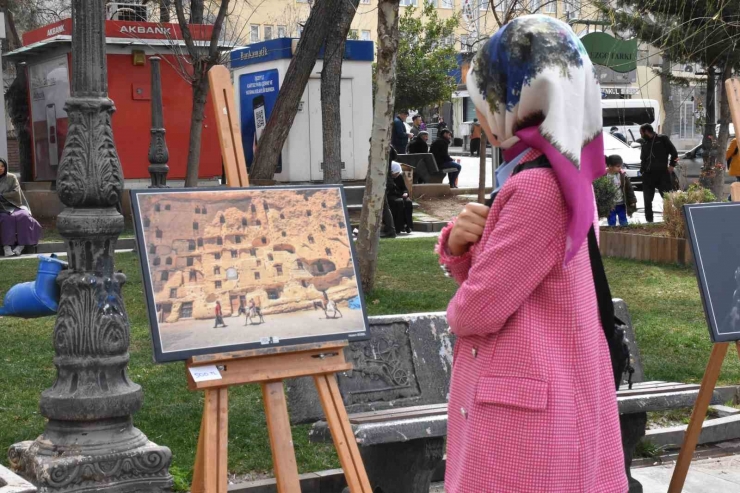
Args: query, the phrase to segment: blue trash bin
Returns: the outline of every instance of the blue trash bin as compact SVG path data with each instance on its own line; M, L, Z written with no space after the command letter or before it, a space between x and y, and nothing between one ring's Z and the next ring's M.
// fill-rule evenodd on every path
M39 257L39 265L36 280L15 285L6 293L3 305L0 309L0 316L10 316L24 318L36 318L57 314L60 291L56 281L58 275L68 264L59 260L54 254L49 257Z

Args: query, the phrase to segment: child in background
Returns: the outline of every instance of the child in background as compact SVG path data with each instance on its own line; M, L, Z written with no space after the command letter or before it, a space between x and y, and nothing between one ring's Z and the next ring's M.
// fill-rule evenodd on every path
M608 226L616 226L617 216L621 227L629 225L627 217L632 215L636 210L637 201L631 181L622 168L623 160L619 155L610 155L606 159L608 175L613 181L618 190L615 207L610 213L608 217Z

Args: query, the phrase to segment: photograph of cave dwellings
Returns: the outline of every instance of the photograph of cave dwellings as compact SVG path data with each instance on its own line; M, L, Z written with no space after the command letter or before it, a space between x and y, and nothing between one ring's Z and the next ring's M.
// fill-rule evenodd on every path
M335 188L216 190L181 192L143 193L136 196L145 251L144 265L148 272L153 294L162 353L259 342L265 338L288 339L365 331L365 325L340 188Z

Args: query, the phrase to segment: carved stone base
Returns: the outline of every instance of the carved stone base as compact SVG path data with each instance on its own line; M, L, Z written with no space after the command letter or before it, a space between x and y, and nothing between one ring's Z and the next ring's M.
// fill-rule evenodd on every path
M407 442L393 443L364 447L360 447L362 458L374 493L429 493L432 475L442 461L444 452L444 437L412 440Z
M643 493L643 488L640 482L633 478L630 470L635 448L645 434L647 419L647 413L636 413L634 414L626 414L620 415L620 421L622 441L626 472L629 483L629 493Z
M9 461L12 469L37 486L39 493L62 492L66 493L91 492L104 490L109 493L156 493L170 491L174 480L168 471L171 460L171 451L166 447L154 444L139 430L133 426L130 417L96 422L72 422L50 421L44 433L33 442L27 441L12 445L9 450Z

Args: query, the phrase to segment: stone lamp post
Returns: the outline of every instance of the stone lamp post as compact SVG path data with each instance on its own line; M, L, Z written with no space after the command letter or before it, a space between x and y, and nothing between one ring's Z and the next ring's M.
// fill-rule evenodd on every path
M117 240L124 227L124 219L116 208L123 192L123 176L112 133L111 116L115 108L107 93L104 2L100 0L72 0L72 73L71 96L65 107L68 114L69 129L58 173L58 195L66 207L56 220L59 231L67 242L69 269L59 276L61 296L53 338L57 376L55 383L41 394L40 411L48 420L43 434L34 441L15 444L8 450L11 466L37 486L40 492L77 492L108 491L117 493L162 491L171 488L172 478L167 470L171 461L170 449L151 443L144 434L133 426L132 415L142 406L142 388L127 377L130 328L121 293L125 276L114 271L114 252Z
M150 164L148 169L151 179L151 184L149 188L169 188L166 184L166 180L169 169L168 164L168 151L165 139L165 132L163 118L163 109L161 84L160 61L160 57L150 57L151 69L151 98L152 122L150 146L148 157Z

